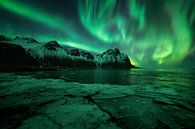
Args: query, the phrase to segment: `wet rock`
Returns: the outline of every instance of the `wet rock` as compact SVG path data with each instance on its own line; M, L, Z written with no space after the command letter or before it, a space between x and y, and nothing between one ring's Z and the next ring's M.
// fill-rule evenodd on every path
M177 129L182 128L191 129L195 128L195 118L194 105L188 100L194 100L194 97L182 98L184 97L177 94L166 94L167 90L160 90L162 87L155 91L155 87L150 85L142 86L134 85L130 86L101 84L83 84L72 82L66 82L60 79L47 79L33 78L27 73L25 74L29 76L22 76L18 74L2 73L0 75L0 80L4 80L0 86L0 128L4 129L15 128L19 128L21 129L26 128L33 129L37 127L39 129L49 128L76 129L135 129L139 128L148 129L155 129L159 128L164 129ZM193 96L194 91L190 92ZM146 87L144 88L140 89L140 87Z
M34 116L36 117L32 117L24 121L22 125L17 128L19 129L59 129L60 127L54 122L47 117L43 116Z

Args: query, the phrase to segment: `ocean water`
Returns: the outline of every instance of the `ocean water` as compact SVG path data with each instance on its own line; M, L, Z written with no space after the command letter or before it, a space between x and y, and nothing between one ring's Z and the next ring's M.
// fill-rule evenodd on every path
M77 82L87 84L94 84L92 83L101 84L122 85L153 85L169 87L174 87L177 89L190 89L194 91L195 89L195 69L132 69L128 70L124 69L125 70L105 69L63 69L65 70L49 71L27 72L16 72L16 74L21 75L29 75L35 78L42 79L48 79L46 78L55 79L62 79L68 82Z
M0 73L0 129L9 129L13 128L26 129L32 129L37 128L41 129L48 128L55 129L59 128L90 129L98 128L111 129L135 129L139 128L146 129L154 128L167 129L191 129L195 128L195 69L132 69L128 70L104 69L60 69L62 70L50 71L36 71L4 72Z

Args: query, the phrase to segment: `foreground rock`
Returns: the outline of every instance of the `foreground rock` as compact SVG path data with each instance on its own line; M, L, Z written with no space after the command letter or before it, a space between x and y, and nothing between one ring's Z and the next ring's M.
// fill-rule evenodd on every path
M159 87L152 85L136 85L126 86L99 84L83 84L71 82L66 82L60 79L42 79L29 76L24 76L13 73L0 73L0 79L1 83L0 88L0 128L5 129L11 129L15 128L20 129L66 129L136 129L140 128L145 129L191 129L195 129L195 104L194 91L184 90L182 94L173 88L169 87ZM30 75L30 73L26 74Z

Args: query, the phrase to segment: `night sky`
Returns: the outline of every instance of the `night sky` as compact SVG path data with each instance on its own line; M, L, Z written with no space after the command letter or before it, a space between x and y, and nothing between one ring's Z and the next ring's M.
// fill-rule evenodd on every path
M140 66L169 66L181 64L185 66L185 60L187 66L193 66L195 61L195 0L0 0L0 34L14 37L19 36L32 37L40 41L57 40L60 44L80 48L89 51L98 53L104 51L109 48L118 48L122 51L127 53L133 64Z

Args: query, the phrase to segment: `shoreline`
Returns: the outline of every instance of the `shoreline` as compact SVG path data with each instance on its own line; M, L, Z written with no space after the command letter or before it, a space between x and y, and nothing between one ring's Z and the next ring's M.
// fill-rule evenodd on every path
M194 121L195 115L193 92L187 91L181 94L174 89L169 87L161 87L150 85L141 86L143 85L120 85L98 84L83 84L75 82L66 82L61 79L39 79L28 76L22 76L11 73L1 73L0 76L1 81L0 92L0 99L1 125L3 129L13 128L20 128L18 129L28 128L32 129L37 128L41 129L46 128L56 129L58 128L91 129L96 128L100 129L102 128L106 129L135 128L142 126L145 128L163 127L176 128L181 128L186 127L191 128L195 127ZM189 94L187 99L183 94Z

